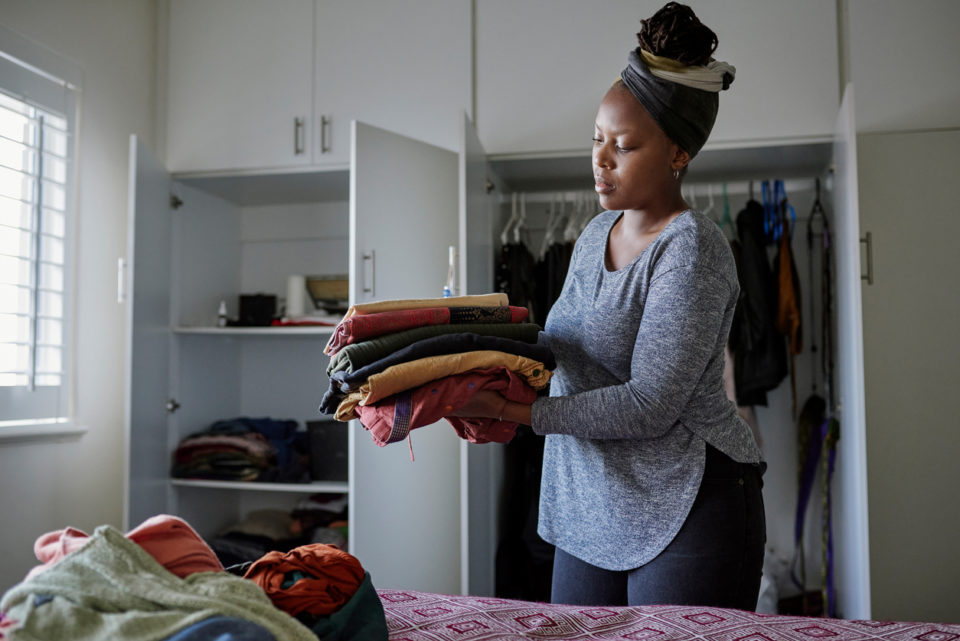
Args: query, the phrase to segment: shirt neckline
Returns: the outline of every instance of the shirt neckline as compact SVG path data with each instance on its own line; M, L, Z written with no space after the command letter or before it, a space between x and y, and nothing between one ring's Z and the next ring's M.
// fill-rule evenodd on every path
M622 273L631 268L643 258L651 247L656 243L671 226L687 214L695 211L689 208L682 211L662 229L652 241L632 260L621 268L614 270L607 268L606 263L606 252L609 246L611 233L613 228L616 224L624 215L624 211L621 210L607 229L604 237L603 250L601 256L601 267L604 274L609 275L614 275Z

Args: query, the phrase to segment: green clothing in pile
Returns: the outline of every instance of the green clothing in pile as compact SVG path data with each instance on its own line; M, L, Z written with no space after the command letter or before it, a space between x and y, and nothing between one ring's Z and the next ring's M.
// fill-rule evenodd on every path
M110 526L97 528L86 544L40 574L11 588L0 603L0 610L8 617L21 623L19 627L5 632L11 641L90 641L108 639L160 641L191 625L213 616L234 617L257 623L279 639L289 640L316 641L316 634L295 619L277 608L256 584L226 572L200 572L182 579L169 572L138 545Z

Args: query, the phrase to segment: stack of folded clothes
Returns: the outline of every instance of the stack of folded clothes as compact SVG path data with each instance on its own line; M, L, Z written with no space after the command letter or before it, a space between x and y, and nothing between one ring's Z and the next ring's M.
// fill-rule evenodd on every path
M342 422L358 418L379 446L407 439L411 430L446 418L460 437L475 443L510 441L518 425L509 421L451 416L481 390L496 391L509 400L530 404L548 383L556 364L549 349L536 343L541 327L527 321L528 309L509 305L506 294L495 294L412 300L391 300L352 306L337 327L324 351L331 357L327 370L331 385L321 401L320 411Z
M307 458L306 432L298 429L299 425L295 420L239 417L233 419L217 421L204 430L190 435L180 441L173 454L172 477L185 478L236 481L290 482L305 482L309 480L309 469Z

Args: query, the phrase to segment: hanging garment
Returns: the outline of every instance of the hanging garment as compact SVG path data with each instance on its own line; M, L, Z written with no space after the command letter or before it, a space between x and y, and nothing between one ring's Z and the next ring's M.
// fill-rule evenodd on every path
M797 410L795 356L802 352L801 301L801 291L799 279L792 253L791 242L792 236L790 224L786 214L786 199L780 203L780 233L778 250L774 262L777 275L777 309L776 326L778 331L785 336L788 348L792 403L791 408L792 415L796 418Z
M442 307L392 311L369 314L360 314L344 320L336 326L325 351L329 355L333 355L347 345L383 335L429 325L480 323L486 324L497 323L517 323L525 321L528 315L528 309L514 306L498 306L496 307Z
M326 370L328 377L339 371L351 372L385 357L420 340L436 336L463 333L471 333L487 336L497 336L534 344L538 342L539 333L542 329L538 324L525 323L491 324L438 325L421 327L392 334L385 335L347 346L331 357Z
M764 228L764 211L761 203L751 199L736 217L738 239L733 245L741 291L730 334L730 348L734 355L737 404L741 406L767 405L766 392L775 389L787 374L787 362L784 338L775 328L776 288L766 254Z
M537 262L534 297L535 302L534 311L534 316L539 319L546 319L550 309L559 297L564 283L571 259L574 244L570 242L555 242L549 245L542 258Z
M496 269L495 278L496 289L506 295L514 305L526 307L532 312L536 307L536 280L533 276L536 270L536 260L524 242L511 242L502 245ZM544 319L537 317L531 313L530 321L542 324Z
M480 390L496 391L509 400L530 405L538 395L517 373L503 366L475 370L442 378L384 399L374 404L355 407L361 422L369 431L374 442L381 446L406 439L411 430L435 423L441 419L446 419L461 438L473 443L508 442L513 438L518 423L498 419L455 417L449 415L465 405Z

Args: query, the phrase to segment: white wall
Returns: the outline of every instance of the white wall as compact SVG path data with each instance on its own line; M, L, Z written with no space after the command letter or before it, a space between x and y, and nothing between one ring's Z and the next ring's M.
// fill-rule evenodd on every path
M6 27L36 41L76 64L82 71L81 109L78 122L77 211L76 265L78 280L76 303L76 418L88 431L83 436L62 441L0 442L0 550L0 593L18 581L33 564L30 552L38 534L70 525L89 531L101 524L121 525L123 445L123 307L116 302L116 259L125 253L127 193L128 136L135 132L150 145L154 139L156 9L154 0L1 0L0 21Z

